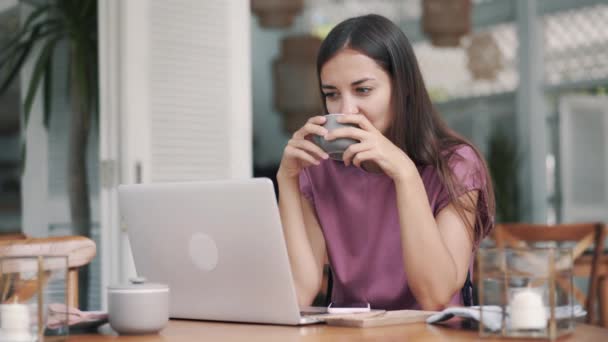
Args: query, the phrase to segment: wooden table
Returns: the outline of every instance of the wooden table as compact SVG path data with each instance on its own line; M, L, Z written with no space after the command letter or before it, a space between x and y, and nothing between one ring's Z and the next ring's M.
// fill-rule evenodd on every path
M477 331L465 330L447 326L429 325L421 323L362 329L358 328L334 327L321 324L298 327L229 323L218 323L197 321L171 320L169 324L159 335L137 336L89 335L71 336L68 341L88 342L107 341L140 341L153 342L157 341L170 342L201 341L333 341L339 342L348 341L489 341L503 341L494 339L483 339L478 336ZM582 324L578 324L575 333L559 341L608 341L608 329ZM507 341L518 341L513 339L503 339Z

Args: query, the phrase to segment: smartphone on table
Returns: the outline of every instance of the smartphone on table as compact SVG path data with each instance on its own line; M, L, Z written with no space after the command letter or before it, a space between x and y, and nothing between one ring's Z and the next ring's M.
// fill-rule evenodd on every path
M369 303L337 303L331 302L326 311L331 314L344 314L359 313L363 313L370 312L371 308Z

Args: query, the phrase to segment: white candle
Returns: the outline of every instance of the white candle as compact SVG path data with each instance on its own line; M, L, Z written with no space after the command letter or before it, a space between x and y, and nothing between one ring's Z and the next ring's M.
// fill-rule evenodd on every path
M24 304L4 304L0 306L0 342L5 341L32 341L33 337L30 333L30 315L28 306Z
M522 289L514 291L514 292L510 302L510 317L511 329L544 329L547 324L547 316L541 293L532 289Z

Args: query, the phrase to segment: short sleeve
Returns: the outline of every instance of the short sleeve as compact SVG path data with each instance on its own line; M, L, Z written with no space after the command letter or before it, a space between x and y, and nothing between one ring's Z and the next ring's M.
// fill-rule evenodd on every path
M493 227L494 215L488 206L488 192L485 168L483 162L474 150L469 146L463 146L456 149L450 157L448 164L453 173L456 196L457 198L464 194L471 191L479 191L479 195L477 198L477 209L479 221L476 224L481 232L481 238L485 237ZM447 206L452 200L449 195L447 187L443 186L437 202L437 213Z
M301 194L313 203L314 203L313 191L312 190L312 185L309 174L308 175L307 169L304 169L299 175L299 186Z
M485 196L486 190L486 184L484 168L483 164L474 150L469 146L463 146L458 148L451 154L448 165L452 171L455 184L455 188L456 196L458 197L470 191L479 190L478 204L485 206L486 200ZM436 214L448 205L452 199L449 195L447 187L442 186L441 192L438 197L436 208Z

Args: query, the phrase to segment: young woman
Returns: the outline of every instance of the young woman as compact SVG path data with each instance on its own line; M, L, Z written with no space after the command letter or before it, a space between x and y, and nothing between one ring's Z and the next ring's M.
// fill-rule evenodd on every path
M328 259L333 273L332 303L367 303L377 309L414 309L437 310L449 305L462 304L461 291L471 267L473 253L478 243L493 227L494 200L488 171L480 154L470 143L447 127L434 109L425 87L412 47L403 32L389 20L376 14L347 19L332 30L322 44L317 61L318 76L326 112L344 114L339 121L357 126L337 129L330 133L322 126L326 119L322 115L313 117L293 135L285 148L277 175L280 211L292 270L300 306L310 305L321 287L323 264ZM334 161L310 139L316 134L329 140L348 137L360 141L346 149L342 161Z

